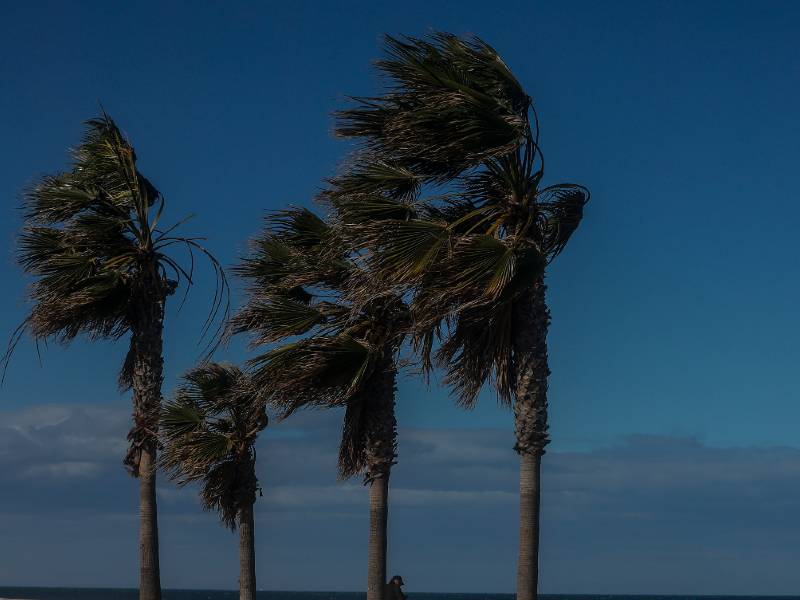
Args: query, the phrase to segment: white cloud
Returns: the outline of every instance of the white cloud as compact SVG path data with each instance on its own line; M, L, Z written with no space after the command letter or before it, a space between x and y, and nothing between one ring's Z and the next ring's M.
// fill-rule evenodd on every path
M31 478L83 478L92 477L99 474L103 469L102 465L98 463L86 461L65 461L59 462L33 465L24 471L25 476Z
M662 564L670 563L686 582L691 572L702 584L697 564L719 565L733 585L750 590L740 574L756 568L786 589L794 580L779 569L794 551L800 530L800 450L792 448L714 448L690 438L633 436L608 447L580 452L549 452L543 461L543 573L586 573L585 586L569 578L571 591L594 591L593 583L613 577L619 590L640 591L639 581L660 581ZM438 563L442 555L468 571L495 560L493 571L501 580L506 568L513 570L519 461L510 446L511 431L403 429L399 435L399 460L392 473L391 497L394 556L399 564L412 566L422 577L429 568L429 581L436 582L448 568ZM76 528L90 520L107 544L128 544L135 536L137 485L125 472L121 464L129 422L128 410L60 405L0 413L0 465L9 494L0 494L0 530L36 546L23 522L49 536L62 535L65 548L73 543ZM305 413L267 429L259 444L258 471L264 494L257 504L259 526L268 545L268 560L281 562L283 570L292 570L291 560L329 564L332 578L363 551L369 494L359 478L337 483L335 471L342 415L334 413ZM177 535L182 546L189 549L209 536L226 536L215 515L200 510L196 485L179 490L163 477L159 479L158 496L167 552ZM310 536L317 541L311 550L306 540ZM107 527L110 518L121 526Z
M391 501L393 506L431 507L442 506L468 505L472 506L512 504L517 502L518 495L509 491L495 490L482 490L470 491L452 490L410 489L391 489Z

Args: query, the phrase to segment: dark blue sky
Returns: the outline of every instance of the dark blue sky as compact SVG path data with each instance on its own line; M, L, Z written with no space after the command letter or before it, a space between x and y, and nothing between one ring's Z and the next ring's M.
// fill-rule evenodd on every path
M331 111L344 105L347 95L371 94L379 84L369 64L379 53L382 33L422 35L433 28L480 35L497 48L537 102L547 163L547 181L580 181L593 191L582 227L550 272L552 448L545 477L544 590L554 592L797 592L800 576L788 567L800 532L798 398L797 232L800 212L795 183L800 157L800 55L796 47L800 6L791 2L432 2L242 3L178 2L97 3L59 1L0 4L0 137L5 143L0 178L6 218L0 220L3 329L9 333L24 315L24 283L12 257L19 191L39 174L63 167L66 148L80 138L81 124L102 103L134 140L143 170L166 195L172 219L196 212L185 231L209 236L208 245L226 265L234 261L265 210L309 202L323 177L333 173L348 147L331 137ZM0 583L131 584L134 546L126 511L133 508L133 483L122 477L118 459L127 405L114 386L125 345L75 343L71 348L49 347L40 366L32 344L21 345L0 395L0 459L14 487L0 486L0 532L17 545L0 544ZM414 589L506 591L512 588L515 538L511 419L490 396L471 414L452 408L445 392L406 378L399 389L399 421L410 444L396 471L400 507L393 523L393 563ZM263 499L261 584L268 588L363 588L363 492L335 487L333 470L311 470L293 483L289 469L273 461L277 491ZM183 495L170 507L171 487L164 485L166 585L234 587L231 558L211 542L228 538ZM199 282L183 314L169 316L166 345L166 392L196 357L197 319L205 313L210 276ZM319 448L321 466L335 453L335 414L318 422L330 444ZM425 460L423 437L444 439L441 464ZM21 558L42 553L60 567L46 576ZM304 534L334 536L306 556ZM328 494L347 496L340 511L319 500ZM307 580L309 562L332 583ZM450 567L433 560L450 552L461 558ZM443 510L454 518L448 531L436 516ZM240 343L219 358L242 359ZM39 524L41 534L30 540L28 519ZM100 433L80 440L87 427ZM82 554L70 551L78 536Z

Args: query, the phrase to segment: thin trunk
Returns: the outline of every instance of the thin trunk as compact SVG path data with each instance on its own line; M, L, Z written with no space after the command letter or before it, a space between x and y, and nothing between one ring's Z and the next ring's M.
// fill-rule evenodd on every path
M139 467L140 501L140 522L139 545L140 567L140 600L160 600L161 596L160 581L156 496L156 471L154 467L156 459L156 452L154 447L142 449Z
M376 370L376 375L372 377L369 406L365 411L365 455L367 467L366 480L369 485L370 521L368 551L368 579L367 600L384 600L384 591L386 583L387 559L388 493L391 469L396 459L396 440L397 434L395 412L396 371L390 349Z
M144 281L132 311L133 329L129 354L123 371L122 380L133 388L134 426L128 436L130 447L125 461L134 476L140 478L140 524L139 547L140 576L139 595L140 600L161 600L156 493L156 456L159 414L161 405L161 387L163 379L163 318L166 293L161 280L154 271L151 276Z
M516 383L514 409L515 417L516 450L520 456L520 525L519 558L517 576L517 600L536 600L538 591L538 568L540 496L540 474L541 458L549 441L547 418L547 393L549 372L546 340L550 318L545 299L546 285L541 277L517 302L514 310Z
M239 580L240 592L240 600L255 600L256 594L255 551L253 503L245 503L240 510L239 521L239 532L240 576Z
M541 455L531 454L522 454L520 462L520 512L519 535L519 557L517 579L517 596L518 600L527 599L536 599L538 590L538 558L539 536L540 492L540 475Z
M386 579L387 534L388 512L388 494L389 474L388 470L385 475L377 478L371 482L369 490L370 519L368 555L368 583L367 600L383 600L383 595Z

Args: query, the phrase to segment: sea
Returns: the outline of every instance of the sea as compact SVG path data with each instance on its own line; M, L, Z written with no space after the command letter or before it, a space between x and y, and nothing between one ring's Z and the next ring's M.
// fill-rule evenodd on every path
M136 589L68 588L0 587L0 600L138 600L138 593ZM654 595L549 595L539 594L540 600L786 600L790 598L800 598L800 596L713 596L709 595L679 596ZM294 592L262 591L257 594L258 600L365 600L367 594L356 592ZM163 600L238 600L238 591L208 590L176 590L162 591ZM515 596L511 594L412 593L407 593L408 600L514 600Z

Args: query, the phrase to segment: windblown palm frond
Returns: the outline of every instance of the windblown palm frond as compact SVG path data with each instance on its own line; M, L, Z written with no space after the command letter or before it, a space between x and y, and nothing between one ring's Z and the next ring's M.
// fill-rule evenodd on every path
M250 363L256 370L256 380L270 386L273 404L281 410L282 416L287 416L299 408L306 406L318 406L325 407L345 404L362 392L364 382L371 375L378 351L363 341L354 338L345 333L329 337L312 337L282 346L263 355L251 359Z
M561 253L572 235L577 229L583 216L583 209L589 198L588 191L583 186L573 185L557 185L546 188L540 192L539 210L542 217L540 227L543 251L549 256L551 260Z
M290 295L270 294L265 293L254 298L237 313L232 320L231 325L232 333L240 333L247 332L253 334L251 344L255 346L276 342L286 337L305 334L316 326L325 323L326 317L324 310L325 304L321 303L315 305L296 299Z
M426 40L414 38L398 39L386 36L387 58L378 62L378 69L390 79L389 90L382 97L357 99L357 107L339 112L337 132L340 136L361 138L366 150L407 167L415 174L436 181L447 180L491 157L513 151L525 134L529 98L493 48L479 39L465 40L449 34L439 33Z
M351 266L346 259L343 249L338 245L335 234L329 225L308 209L302 208L293 208L274 212L267 217L267 227L261 235L251 241L249 253L233 271L246 281L253 291L260 293L266 289L280 288L286 293L300 294L297 289L305 286L337 288L346 277Z
M460 405L471 407L484 383L492 381L503 404L508 404L513 396L513 365L512 350L513 328L512 313L515 300L543 271L545 258L534 249L517 250L500 240L486 235L463 237L448 258L432 269L418 282L411 308L415 321L413 343L420 355L424 370L429 371L436 363L446 370L446 383L451 383ZM434 339L441 338L441 346L435 350Z
M328 193L335 197L344 197L380 193L390 198L395 198L406 201L411 201L416 198L423 179L406 167L379 159L369 161L367 157L360 157L355 160L341 176L330 180L331 189Z
M161 465L173 480L182 486L192 482L201 482L201 502L206 510L217 510L223 523L232 529L236 528L238 513L245 503L252 504L259 488L255 472L255 443L258 433L266 427L268 421L260 391L248 375L237 367L227 364L207 363L193 369L183 376L183 382L170 402L166 403L162 410L160 428L163 446Z
M389 220L378 223L374 223L364 240L372 252L369 259L370 271L382 286L384 281L404 282L426 272L442 256L451 240L451 232L445 223L434 220L414 219L405 221Z
M250 244L251 252L233 270L247 283L247 298L245 304L230 320L229 334L249 333L253 347L275 342L288 337L342 328L349 317L349 309L336 305L335 301L354 266L338 243L338 237L324 221L306 208L296 208L273 213L267 219L267 228Z
M490 301L461 310L449 320L449 331L436 355L438 363L444 367L446 374L443 382L452 386L459 404L469 409L473 406L483 385L488 382L493 382L502 403L509 405L513 396L512 317L512 302L506 299Z

